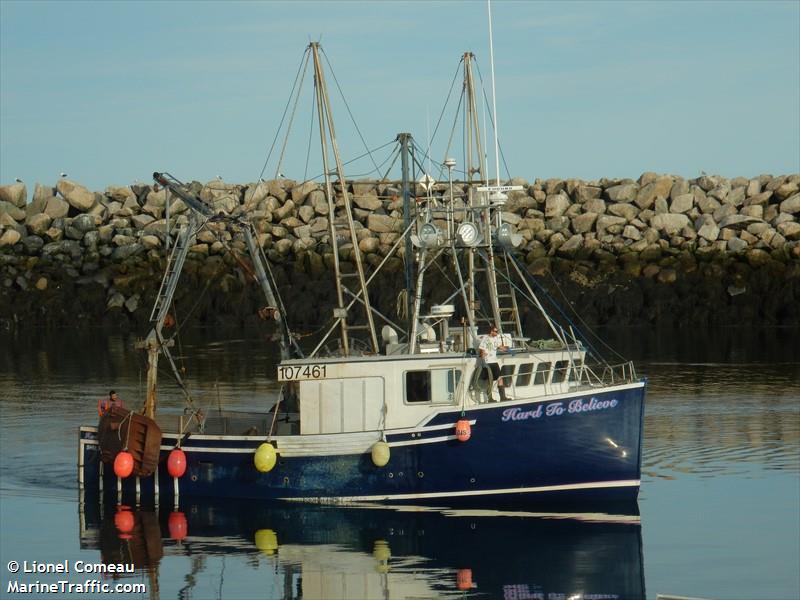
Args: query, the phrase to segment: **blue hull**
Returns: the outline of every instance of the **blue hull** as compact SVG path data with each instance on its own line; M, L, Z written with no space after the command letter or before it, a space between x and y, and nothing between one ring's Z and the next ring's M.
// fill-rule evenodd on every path
M388 465L376 468L368 451L357 454L282 456L280 437L277 441L279 456L274 470L262 474L253 467L253 453L263 439L232 436L190 436L181 444L187 455L188 471L176 484L180 496L229 498L284 499L327 503L373 501L421 504L454 504L489 498L509 503L556 500L631 500L637 497L640 477L644 382L591 393L573 394L538 402L504 402L488 404L466 411L442 410L422 426L399 433L385 432L392 453ZM86 492L100 490L99 453L89 430L81 430L82 482ZM170 498L176 486L166 470L166 458L177 437L165 432L158 475L158 496ZM120 482L123 495L155 496L155 477L135 481L134 477ZM454 439L450 425L462 417L473 421L471 437L466 443ZM116 493L119 483L109 468L104 469L102 489Z

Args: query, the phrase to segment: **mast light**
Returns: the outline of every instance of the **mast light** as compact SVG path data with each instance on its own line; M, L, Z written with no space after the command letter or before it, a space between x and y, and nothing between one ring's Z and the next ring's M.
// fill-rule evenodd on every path
M457 237L460 245L468 247L474 247L481 243L482 239L479 228L475 223L469 222L464 222L457 228Z
M515 231L514 227L508 223L504 223L497 228L497 240L504 248L509 249L518 247L523 242L523 236Z
M443 240L443 236L441 230L435 225L431 223L426 223L421 226L416 236L410 236L415 246L427 249L435 248L441 245Z

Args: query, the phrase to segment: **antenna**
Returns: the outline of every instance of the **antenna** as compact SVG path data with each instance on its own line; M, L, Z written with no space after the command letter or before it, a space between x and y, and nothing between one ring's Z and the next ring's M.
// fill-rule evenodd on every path
M489 32L489 44L490 56L491 76L494 129L495 161L496 159L496 185L500 187L499 162L499 153L498 126L496 102L495 81L495 76L493 52L492 20L491 13L491 0L487 0Z
M430 121L430 108L429 104L426 104L426 127L427 149L427 153L428 173L432 172L431 146Z

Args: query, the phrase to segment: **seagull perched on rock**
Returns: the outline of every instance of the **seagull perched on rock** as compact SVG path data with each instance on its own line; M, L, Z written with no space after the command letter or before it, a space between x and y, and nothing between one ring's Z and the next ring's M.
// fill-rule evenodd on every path
M221 175L217 175L216 178L218 181L222 181L223 179Z
M15 178L15 182L18 183L24 183L22 179L18 178Z
M60 175L61 178L65 178L67 177L67 173L63 172L61 172Z

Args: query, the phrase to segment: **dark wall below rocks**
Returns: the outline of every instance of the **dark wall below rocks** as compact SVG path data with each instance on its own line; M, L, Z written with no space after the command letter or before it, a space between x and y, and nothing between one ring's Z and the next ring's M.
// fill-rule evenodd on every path
M800 327L800 265L774 262L754 267L745 262L723 257L671 270L669 277L630 275L622 266L554 258L534 276L535 288L549 311L566 323L566 317L579 327L600 325L709 328L751 326ZM95 278L76 278L57 264L37 265L37 275L48 278L46 287L0 288L0 325L7 329L23 324L51 328L104 326L146 334L150 312L163 274L163 261L134 265L120 264L104 273L108 281ZM216 262L188 260L175 297L178 323L219 327L273 327L260 321L256 313L264 303L259 287L237 267L221 259ZM331 273L312 274L302 259L272 266L283 299L290 307L290 324L298 333L311 334L329 323L336 296ZM398 295L404 286L402 273L397 270L379 275L371 287L372 306L396 320ZM445 300L452 292L451 284L434 276L426 279L426 306ZM532 310L522 313L527 334L536 337L548 335L536 313ZM110 282L127 300L120 305L108 307L107 289Z

